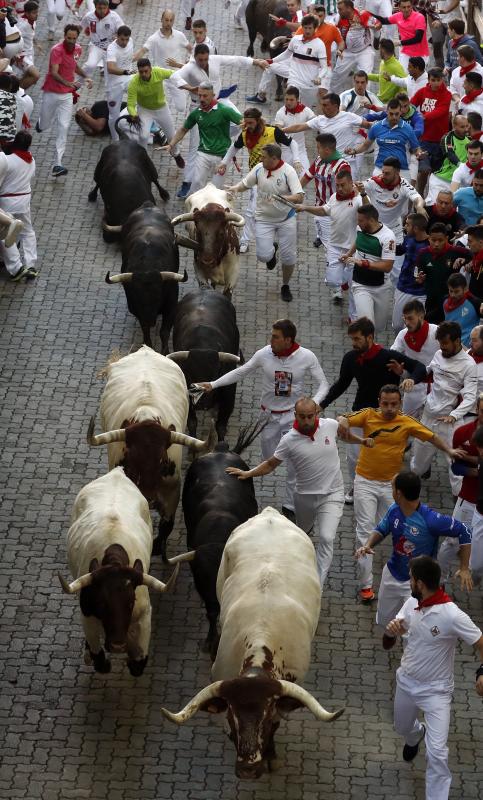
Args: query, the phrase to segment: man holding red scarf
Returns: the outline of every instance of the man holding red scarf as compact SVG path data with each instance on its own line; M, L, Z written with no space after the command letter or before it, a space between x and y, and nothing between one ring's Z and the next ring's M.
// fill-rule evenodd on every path
M37 257L37 247L35 231L32 226L30 210L31 184L35 174L35 161L29 150L32 139L31 135L25 131L18 131L11 146L9 155L6 155L7 168L0 185L0 209L14 216L23 223L23 229L19 232L17 239L22 245L24 265L16 242L10 246L5 246L4 242L0 242L0 246L3 261L12 281L19 281L23 278L32 279L37 278L38 272L36 267Z
M316 547L317 564L322 591L333 557L333 545L344 507L344 489L337 444L339 425L335 419L319 419L317 403L309 398L300 398L295 405L293 427L281 439L273 455L253 469L244 471L230 466L226 471L242 480L269 474L285 461L292 466L295 477L295 487L294 498L296 522L308 535L312 530L317 540ZM369 447L374 447L374 439L366 439L344 432L343 439Z
M406 644L397 674L394 707L394 728L405 740L403 759L410 763L415 757L424 738L426 746L426 800L448 800L452 776L448 766L448 754L447 739L449 730L451 703L454 687L454 661L456 646L460 638L469 646L476 646L483 662L483 636L481 631L464 612L457 607L440 587L441 571L438 563L428 556L420 556L410 560L410 574L411 596L388 626L388 632L393 636L407 636ZM476 671L476 693L483 697L483 664ZM418 720L418 712L423 710L425 717L424 725Z
M328 383L324 373L314 353L296 343L297 328L288 318L273 322L271 334L270 344L260 349L244 364L211 383L201 383L197 385L206 392L235 383L257 369L261 369L263 374L262 381L261 408L269 420L262 431L260 439L261 443L262 457L266 460L272 456L281 438L292 427L295 402L305 395L304 384L306 373L309 372L316 387L312 398L319 407L327 392ZM287 478L282 510L287 516L293 516L293 494L295 482L294 473L289 462L287 469Z
M406 327L399 332L390 350L402 353L411 358L415 358L427 368L439 347L439 343L436 339L437 325L425 321L425 307L421 301L415 298L407 302L403 307L403 319ZM408 414L417 419L421 418L427 394L427 383L418 383L410 393L405 393L402 407L403 413ZM404 374L404 366L400 365L400 376Z

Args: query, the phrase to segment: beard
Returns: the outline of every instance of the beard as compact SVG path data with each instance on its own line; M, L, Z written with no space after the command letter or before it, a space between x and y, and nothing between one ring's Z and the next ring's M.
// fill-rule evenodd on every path
M411 596L417 600L420 601L423 599L422 593L416 589L412 591L411 592Z

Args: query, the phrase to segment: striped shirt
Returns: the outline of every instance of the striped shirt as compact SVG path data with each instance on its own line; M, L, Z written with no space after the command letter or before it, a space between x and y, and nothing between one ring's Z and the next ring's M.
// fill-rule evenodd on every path
M345 170L352 171L349 163L342 157L326 162L319 157L315 159L303 176L308 180L315 180L316 205L319 206L326 204L331 195L335 192L335 177L340 170Z

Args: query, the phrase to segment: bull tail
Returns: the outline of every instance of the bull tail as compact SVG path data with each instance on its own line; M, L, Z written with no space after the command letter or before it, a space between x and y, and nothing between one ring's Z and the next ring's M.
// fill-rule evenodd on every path
M170 197L169 192L162 187L156 179L154 182L158 190L160 197L164 202L168 202Z
M255 439L259 436L270 420L268 419L257 420L257 421L251 425L245 426L240 432L234 447L232 448L232 452L239 455L252 444Z

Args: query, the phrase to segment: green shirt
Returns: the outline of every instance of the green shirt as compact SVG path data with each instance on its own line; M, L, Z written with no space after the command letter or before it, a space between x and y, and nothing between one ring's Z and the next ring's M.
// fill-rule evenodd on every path
M127 103L128 113L132 116L137 116L137 105L147 109L155 110L164 106L166 102L164 92L164 80L169 78L175 71L158 67L152 67L152 72L149 81L142 80L139 74L134 75L128 84Z
M198 125L199 134L200 140L198 150L208 154L223 157L226 153L231 144L230 133L230 121L238 125L242 119L242 115L231 107L218 103L208 111L203 111L200 107L191 112L185 121L183 127L188 130Z
M452 137L452 141L454 152L460 163L454 164L447 158L445 158L439 171L434 174L443 181L447 181L450 185L454 172L461 163L465 163L467 160L466 144L471 140L467 137L461 139L453 135Z
M403 67L394 55L392 57L385 61L381 59L379 67L379 73L372 73L368 74L368 80L375 82L379 82L378 98L385 104L401 91L401 87L383 78L383 72L398 77L406 77L406 73Z

